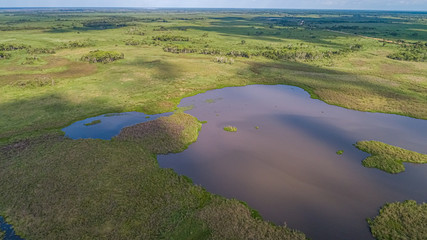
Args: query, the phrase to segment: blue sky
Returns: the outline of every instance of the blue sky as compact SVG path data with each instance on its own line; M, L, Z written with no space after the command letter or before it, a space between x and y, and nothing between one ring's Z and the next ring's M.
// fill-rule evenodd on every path
M0 7L180 7L203 8L270 8L325 9L361 9L384 10L408 10L427 11L427 0L297 0L299 1L291 0L0 0Z

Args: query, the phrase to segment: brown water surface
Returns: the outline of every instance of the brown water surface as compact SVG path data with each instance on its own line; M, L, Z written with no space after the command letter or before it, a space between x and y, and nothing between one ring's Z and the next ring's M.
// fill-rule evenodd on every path
M166 168L172 168L180 174L188 176L211 192L230 198L236 198L246 202L261 213L264 219L280 224L286 223L289 227L301 230L314 240L329 239L372 239L365 218L376 216L383 203L411 199L421 202L427 201L427 165L405 164L406 171L395 176L376 169L364 168L360 163L368 154L356 149L353 144L361 140L375 140L427 154L427 121L389 114L360 112L329 105L321 101L310 98L308 93L297 87L278 85L273 86L253 85L253 86L219 89L183 99L180 106L194 105L193 109L185 111L201 120L207 120L201 131L197 142L181 153L157 156L160 166ZM237 132L233 133L222 130L227 125L237 126ZM337 150L345 150L343 155L336 155Z

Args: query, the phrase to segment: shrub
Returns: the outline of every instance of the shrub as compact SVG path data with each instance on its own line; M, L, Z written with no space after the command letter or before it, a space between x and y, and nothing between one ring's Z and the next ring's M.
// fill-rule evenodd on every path
M92 51L85 55L81 58L82 61L86 61L92 63L99 63L97 62L104 63L109 63L124 58L124 54L116 51L110 51L94 50L96 51Z
M223 131L232 132L237 132L237 128L233 126L227 126L223 128L225 130Z
M10 55L12 54L4 52L0 51L0 59L8 59L12 56Z
M0 45L0 51L13 51L15 50L26 49L30 47L22 44L9 44L3 43L1 44Z
M213 61L217 63L233 64L234 63L234 59L233 58L219 57L215 57Z
M153 40L162 41L189 41L189 39L190 38L181 36L173 35L163 35L159 36L153 36L152 38Z

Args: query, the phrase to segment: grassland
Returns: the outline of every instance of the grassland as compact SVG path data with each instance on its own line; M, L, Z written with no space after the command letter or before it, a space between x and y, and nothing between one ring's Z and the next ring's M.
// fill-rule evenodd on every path
M400 61L388 58L389 54L400 51L401 46L359 36L328 31L336 17L324 14L302 16L301 12L179 12L113 11L101 11L93 13L77 12L41 11L37 14L24 11L0 14L4 36L0 43L27 47L10 51L11 58L0 60L0 112L0 138L5 143L30 135L54 131L72 122L104 113L136 110L148 113L158 113L174 110L181 98L216 88L254 84L287 84L299 86L310 92L312 96L333 104L359 110L394 113L427 119L426 87L427 63ZM400 21L388 21L388 12L376 17L365 12L360 20L360 13L354 13L354 17L342 17L341 21L347 21L344 25L365 26L368 20L374 23L368 25L385 35L384 21L393 29L403 28L408 31L403 37L408 42L426 38L424 15L403 15ZM91 64L80 61L83 56L95 50L122 52L126 58L107 64ZM218 57L234 58L234 64L218 64L213 61ZM26 58L38 57L34 64L26 64ZM303 18L305 25L298 24ZM417 37L406 37L416 33Z
M417 163L415 164L427 163L427 155L404 149L376 141L358 141L355 146L359 149L366 152L372 155L363 160L362 164L366 167L372 168L376 168L389 173L396 174L405 171L404 162L409 163Z
M368 219L369 226L374 237L379 240L394 239L427 239L427 203L418 204L414 201L406 201L401 203L399 202L385 204L381 209L378 216L372 219Z
M293 10L222 10L164 10L112 9L54 10L14 10L0 12L0 156L0 211L20 234L31 239L72 239L76 238L147 239L249 239L304 239L303 234L253 218L252 211L236 200L228 200L211 194L170 170L158 168L155 154L181 151L197 138L200 123L190 116L181 114L128 128L111 141L63 139L60 129L75 121L110 112L141 111L147 113L160 113L174 110L182 98L216 88L254 84L288 84L304 88L314 97L329 103L357 110L393 113L427 119L427 62L406 61L406 46L425 46L427 19L423 13L305 11ZM410 52L408 60L423 59L412 54L425 54L423 47ZM400 61L389 56L403 56Z
M46 136L42 139L32 139L1 148L0 190L0 214L6 217L8 222L13 224L16 232L27 239L98 239L102 238L115 239L246 239L250 238L261 239L305 239L304 235L285 227L275 226L252 216L251 210L236 200L229 200L209 193L199 186L195 186L187 177L178 175L170 169L162 169L158 167L155 155L178 151L196 139L201 125L194 117L183 113L168 116L124 130L118 137L110 141L100 140L70 140L57 135Z

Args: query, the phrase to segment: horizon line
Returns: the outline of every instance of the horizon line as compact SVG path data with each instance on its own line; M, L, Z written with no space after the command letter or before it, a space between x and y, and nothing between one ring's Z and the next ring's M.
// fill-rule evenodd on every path
M207 9L230 10L288 10L300 10L335 11L372 11L395 12L416 12L427 13L427 9L425 10L408 10L386 9L344 9L346 8L341 9L315 8L277 8L271 7L273 8L249 7L245 8L235 7L134 7L100 6L87 6L83 7L73 6L52 7L52 6L47 7L42 6L14 7L1 7L0 5L0 9L145 9L149 10L164 9L195 9L193 10L202 9Z

